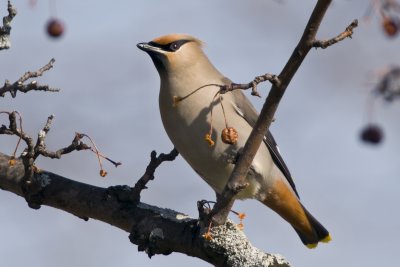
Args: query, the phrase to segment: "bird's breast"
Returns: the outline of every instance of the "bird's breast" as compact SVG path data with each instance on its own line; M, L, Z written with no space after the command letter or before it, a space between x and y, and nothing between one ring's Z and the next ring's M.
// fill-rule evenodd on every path
M173 144L183 157L191 166L215 191L221 193L233 169L239 151L241 150L251 131L251 128L246 121L239 117L233 109L232 103L233 99L230 93L225 94L220 98L216 94L220 88L213 86L209 86L188 95L199 87L196 87L191 91L186 90L185 94L179 93L183 90L161 88L159 97L160 111L163 124L166 131ZM233 145L222 142L221 137L221 131L228 126L232 126L237 130L239 137L238 142ZM258 182L254 181L254 183L250 182L250 186L242 194L244 198L252 197L258 189ZM204 139L209 133L214 144L212 145Z

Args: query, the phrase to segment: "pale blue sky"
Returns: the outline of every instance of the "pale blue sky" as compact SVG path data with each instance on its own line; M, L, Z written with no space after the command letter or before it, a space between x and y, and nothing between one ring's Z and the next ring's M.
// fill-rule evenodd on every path
M204 1L57 1L58 16L66 23L66 35L58 41L50 40L44 32L44 25L49 17L48 1L39 1L32 9L27 1L15 0L19 13L13 23L11 51L0 51L0 81L18 79L26 70L35 70L55 57L55 68L45 74L39 81L63 89L57 94L34 92L12 99L8 96L0 99L0 110L18 110L23 114L25 129L35 136L49 114L54 113L56 117L47 140L49 148L56 149L68 144L76 131L90 134L106 154L124 164L117 169L107 164L108 177L99 178L96 158L88 152L73 153L59 160L39 159L39 167L87 183L103 186L134 183L147 166L150 151L168 152L172 146L162 127L158 111L159 77L149 57L136 48L136 43L150 40L160 35L175 32L193 34L206 43L205 51L221 72L236 82L249 82L255 75L280 72L302 33L315 1L242 1L236 0ZM266 251L283 254L294 266L390 266L397 260L400 225L399 204L400 144L399 103L387 104L378 101L376 117L386 134L383 144L375 148L359 142L358 133L365 123L366 103L369 92L377 80L374 71L400 62L399 39L389 40L382 34L376 16L368 23L361 20L353 38L325 50L312 50L290 85L279 109L272 130L295 180L304 204L331 232L333 241L314 250L306 250L291 226L265 207L254 201L237 202L234 209L246 213L245 232L253 244ZM0 190L0 266L17 267L27 264L34 267L66 266L209 266L202 261L182 255L155 256L151 260L128 241L128 234L103 223L92 220L86 222L71 215L45 206L37 211L28 208L24 199ZM175 162L162 165L143 196L143 202L170 208L197 217L196 200L215 198L212 191L180 157ZM338 1L329 9L318 36L323 39L332 37L342 31L353 19L362 17L367 8L367 1ZM16 138L0 137L0 151L12 153ZM265 98L269 85L260 85L259 91ZM0 1L1 16L5 15L6 1ZM250 98L258 109L264 100Z

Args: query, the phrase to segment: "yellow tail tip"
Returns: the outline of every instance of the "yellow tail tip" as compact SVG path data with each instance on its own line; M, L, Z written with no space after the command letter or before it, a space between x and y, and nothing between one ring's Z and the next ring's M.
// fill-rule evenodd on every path
M325 238L321 239L319 242L327 243L332 240L332 239L329 233ZM317 247L318 245L318 243L309 243L311 244L306 244L306 247L310 249L313 249Z
M317 247L318 243L310 243L312 244L307 244L306 247L310 249L313 249Z
M321 240L321 242L326 243L330 242L332 239L329 233L326 237Z

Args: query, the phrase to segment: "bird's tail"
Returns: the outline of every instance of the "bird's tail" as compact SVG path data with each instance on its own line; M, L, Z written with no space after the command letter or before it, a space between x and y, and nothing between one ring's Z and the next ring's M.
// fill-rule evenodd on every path
M315 248L319 242L329 242L331 239L329 232L306 210L297 197L287 184L281 181L277 181L274 185L270 187L269 193L261 202L269 207L276 212L283 218L292 225L298 234L302 242L309 248Z
M312 235L308 234L305 233L293 226L300 238L304 245L311 249L317 247L318 243L319 242L328 243L331 239L331 238L330 234L326 228L318 221L301 205L310 224L311 225L313 234Z

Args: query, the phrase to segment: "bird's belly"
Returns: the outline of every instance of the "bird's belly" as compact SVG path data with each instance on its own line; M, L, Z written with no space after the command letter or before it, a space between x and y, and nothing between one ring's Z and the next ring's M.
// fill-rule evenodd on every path
M214 106L211 125L211 111L210 104L212 97L208 102L181 101L176 107L163 107L167 110L161 110L162 119L166 132L176 148L182 156L191 166L216 192L221 193L232 171L239 152L243 147L252 128L241 118L237 117L234 118L224 117L220 104ZM272 160L266 147L262 145L253 162L253 169L247 177L249 186L238 195L238 198L250 198L254 197L265 179L266 172L272 167ZM226 122L237 130L239 137L238 142L234 145L224 143L221 139L221 132L226 126ZM212 140L216 143L211 147L205 139L205 135L210 133L210 127ZM226 106L223 108L227 109L230 107Z

